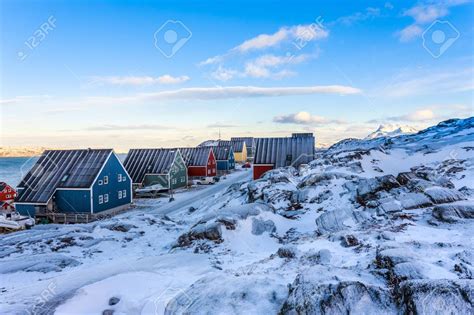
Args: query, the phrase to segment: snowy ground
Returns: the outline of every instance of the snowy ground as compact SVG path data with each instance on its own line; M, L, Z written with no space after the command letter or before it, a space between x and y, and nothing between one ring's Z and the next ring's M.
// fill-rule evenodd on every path
M104 221L80 225L50 225L0 237L0 313L24 313L30 311L46 314L101 314L107 310L116 314L363 314L438 313L469 314L473 311L474 209L474 119L444 123L415 135L359 141L347 141L319 153L315 161L299 170L288 168L268 172L262 180L250 181L250 171L239 170L217 185L176 195L176 202L169 203L165 200L139 200L134 210Z

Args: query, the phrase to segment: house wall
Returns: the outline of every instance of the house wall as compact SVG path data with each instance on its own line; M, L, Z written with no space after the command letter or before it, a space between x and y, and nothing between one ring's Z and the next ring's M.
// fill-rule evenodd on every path
M35 217L35 207L34 205L26 204L21 204L15 203L15 207L16 211L25 216Z
M247 161L247 152L246 145L244 144L242 152L235 152L234 150L234 156L235 162L243 163Z
M79 190L64 190L60 189L62 190L57 190L54 196L55 207L57 208L58 212L65 213L91 213L91 192L89 189Z
M115 154L112 154L98 176L92 187L92 193L93 213L109 210L117 207L124 206L131 203L132 201L131 180L122 164L118 159ZM103 183L105 176L108 176L108 184ZM119 183L118 176L121 173L122 180ZM108 194L108 202L105 202L105 195ZM122 198L119 198L119 191L122 191ZM99 203L100 196L102 196L103 203ZM99 185L99 181L102 181L102 185ZM125 197L123 197L123 193L125 190Z
M169 188L169 183L167 174L146 174L143 182L143 186L146 187L158 184L162 186L167 189Z
M266 172L273 169L275 167L272 165L254 165L253 168L253 178L254 180L258 179Z
M211 152L208 159L207 164L206 176L211 177L213 177L217 175L217 165L214 153L211 150Z
M14 199L17 195L15 189L8 185L7 184L3 190L4 191L0 191L0 201L5 201Z
M217 160L217 170L222 171L228 171L229 169L229 161L227 160Z
M170 183L170 187L171 189L175 189L188 186L187 185L188 178L187 173L187 168L183 159L181 155L177 154L169 173Z
M191 177L199 177L206 176L207 168L204 166L200 167L188 167L188 176Z

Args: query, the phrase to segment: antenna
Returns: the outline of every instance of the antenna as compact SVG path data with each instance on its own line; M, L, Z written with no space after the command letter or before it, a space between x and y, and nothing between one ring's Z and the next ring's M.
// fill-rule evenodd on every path
M219 141L221 138L221 132L219 127Z

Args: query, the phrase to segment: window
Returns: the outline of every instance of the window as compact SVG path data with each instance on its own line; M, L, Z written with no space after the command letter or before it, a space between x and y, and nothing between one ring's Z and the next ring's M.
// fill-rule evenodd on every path
M103 181L101 180L99 180L98 183L99 186L103 184Z
M10 199L11 197L11 195L9 194L5 196L7 197L5 198Z
M208 175L211 174L211 169L208 169Z
M99 195L98 198L98 200L99 204L103 204L103 195Z
M124 190L122 192L122 198L126 198L127 194L127 192L128 191Z
M125 182L126 180L126 176L124 175L122 175L122 182Z
M103 181L105 185L108 184L108 176L104 176L104 180Z
M171 184L176 184L177 182L176 178L173 178L171 182L173 183Z
M102 199L104 199L104 203L108 203L109 199L109 195L108 194L104 194L104 198Z
M120 191L122 190L118 191L118 199L122 199L122 191Z
M118 182L121 182L122 180L122 174L118 174Z

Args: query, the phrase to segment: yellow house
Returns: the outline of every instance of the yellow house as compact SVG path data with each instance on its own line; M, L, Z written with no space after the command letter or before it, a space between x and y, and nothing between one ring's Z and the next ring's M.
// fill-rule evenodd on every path
M229 141L228 140L224 141L220 140L218 144L220 146L227 146L231 145L233 148L235 161L237 162L244 163L247 161L247 149L245 141L241 140L237 140Z

